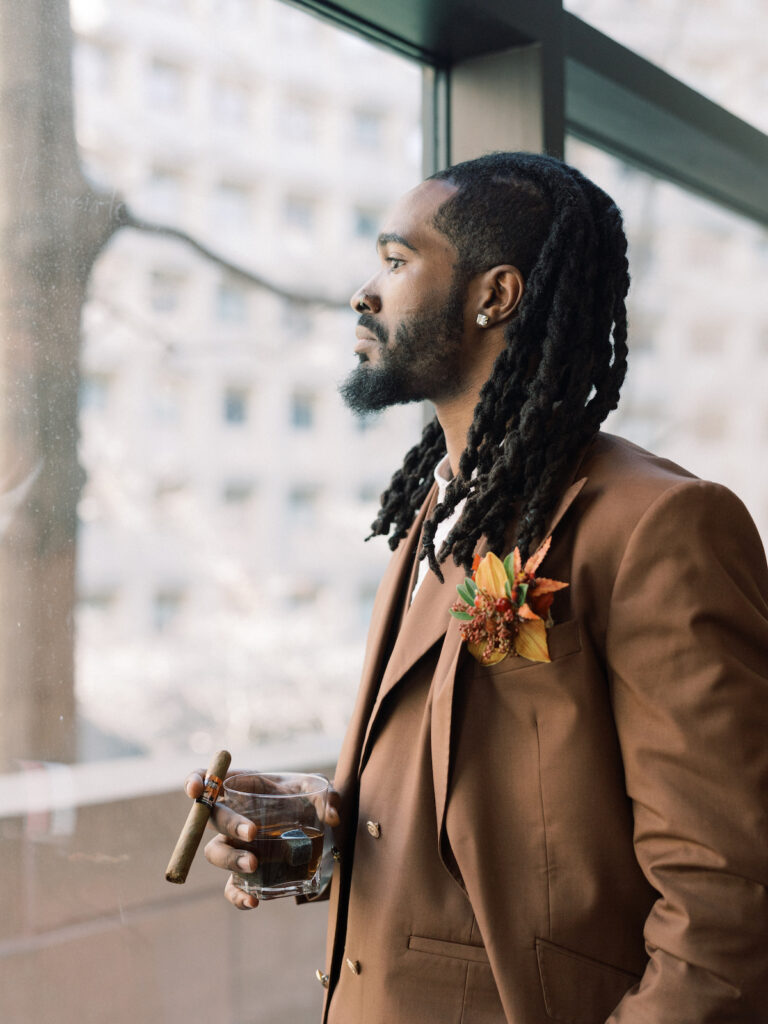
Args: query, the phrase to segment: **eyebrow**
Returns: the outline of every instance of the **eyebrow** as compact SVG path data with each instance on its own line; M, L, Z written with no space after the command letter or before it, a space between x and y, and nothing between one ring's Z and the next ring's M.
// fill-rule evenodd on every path
M376 248L377 250L389 243L395 243L404 246L415 253L418 251L406 238L396 233L382 233L377 237Z

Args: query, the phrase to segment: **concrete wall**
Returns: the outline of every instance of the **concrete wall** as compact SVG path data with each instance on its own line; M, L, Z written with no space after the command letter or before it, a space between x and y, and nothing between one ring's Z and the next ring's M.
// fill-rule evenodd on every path
M221 897L225 876L208 865L200 849L185 886L172 886L164 880L164 870L189 807L185 796L175 792L82 807L65 812L42 812L0 820L0 1017L3 1024L196 1024L215 1020L221 1024L310 1024L318 1022L323 992L313 973L324 961L325 904L297 907L292 900L273 901L247 913L235 910Z

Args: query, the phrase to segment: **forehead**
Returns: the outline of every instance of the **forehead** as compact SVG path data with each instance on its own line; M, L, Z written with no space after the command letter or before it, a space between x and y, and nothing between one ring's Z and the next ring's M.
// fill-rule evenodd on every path
M383 234L396 234L402 236L418 249L429 246L453 249L452 245L444 235L434 227L433 220L438 208L457 191L456 186L446 182L437 180L427 180L403 195L394 205L385 217L382 229Z

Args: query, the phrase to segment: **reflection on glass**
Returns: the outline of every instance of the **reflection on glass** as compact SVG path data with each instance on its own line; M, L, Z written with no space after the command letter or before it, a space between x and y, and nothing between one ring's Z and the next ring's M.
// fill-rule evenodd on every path
M619 407L605 426L685 466L699 476L726 484L744 500L768 545L768 471L761 453L768 436L768 419L765 414L765 352L761 342L767 325L763 283L768 272L768 231L631 167L573 138L567 144L566 158L610 192L623 211L630 247L631 288L629 296L630 346L629 372Z
M169 892L162 870L187 809L180 788L184 775L223 745L259 766L331 769L357 684L372 590L389 555L385 544L363 546L378 492L420 429L420 409L402 409L373 421L365 437L334 391L353 363L354 315L344 304L371 262L378 213L420 178L421 70L272 0L71 0L72 54L66 27L66 2L53 0L40 15L19 14L17 42L28 34L28 51L3 55L2 145L15 161L1 209L7 247L2 288L4 429L0 440L3 642L0 658L0 772L4 772L0 838L6 897L0 919L0 1017L11 1024L69 1024L78 1021L314 1021L322 993L312 975L322 955L322 911L309 907L299 921L265 908L260 927L306 971L299 979L274 975L257 929L245 931L220 898L220 879L198 862L184 890ZM134 218L185 233L186 240L117 224L123 202ZM23 81L30 116L3 105ZM67 106L69 57L73 58L75 137ZM358 498L362 481L372 482L368 502ZM36 113L53 96L55 111Z
M695 5L686 0L564 0L564 8L589 23L763 131L768 130L768 81L765 39L768 32L768 8L762 0L703 0Z

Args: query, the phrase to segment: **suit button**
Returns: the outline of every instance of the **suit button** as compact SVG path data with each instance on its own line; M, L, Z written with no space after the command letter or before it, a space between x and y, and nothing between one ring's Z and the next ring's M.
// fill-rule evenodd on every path
M366 824L367 830L372 837L376 839L380 838L381 832L380 823L370 820Z
M332 857L335 862L339 862L341 859L341 853L339 849L334 845L331 849Z
M361 966L359 961L353 960L349 958L346 958L346 964L350 970L354 975L359 975L361 970Z
M320 969L317 969L315 973L316 979L320 982L323 987L327 989L329 984L329 976Z

